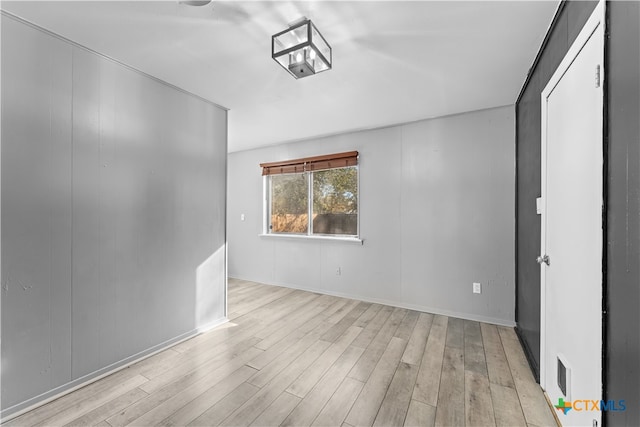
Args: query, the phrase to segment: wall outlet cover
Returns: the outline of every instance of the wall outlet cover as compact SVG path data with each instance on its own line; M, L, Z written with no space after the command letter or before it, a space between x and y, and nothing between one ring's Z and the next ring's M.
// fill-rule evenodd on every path
M481 294L481 284L476 282L474 282L473 285L473 293Z

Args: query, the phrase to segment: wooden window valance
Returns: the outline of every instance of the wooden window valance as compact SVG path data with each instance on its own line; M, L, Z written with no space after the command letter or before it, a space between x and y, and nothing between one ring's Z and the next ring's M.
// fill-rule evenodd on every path
M261 163L260 166L263 170L262 175L272 175L294 173L300 173L308 171L314 171L353 166L358 164L358 151L347 152L325 155L289 160L285 161L266 163Z

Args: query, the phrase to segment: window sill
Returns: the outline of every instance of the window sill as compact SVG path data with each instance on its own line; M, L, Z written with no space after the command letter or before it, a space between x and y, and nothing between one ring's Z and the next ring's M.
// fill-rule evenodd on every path
M354 244L363 245L364 240L356 237L338 237L328 236L306 235L284 234L261 234L258 236L262 238L275 239L304 240L315 241L324 241L346 243L350 243Z

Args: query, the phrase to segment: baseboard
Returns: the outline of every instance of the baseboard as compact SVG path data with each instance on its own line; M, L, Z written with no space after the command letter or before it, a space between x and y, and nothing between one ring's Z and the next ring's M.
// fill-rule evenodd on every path
M540 373L538 364L530 347L528 343L524 338L520 330L516 324L515 330L516 334L523 349L524 353L529 365L531 371L537 383L540 383Z
M218 326L228 322L228 318L224 317L216 320L208 324L192 330L128 357L112 364L34 397L5 409L0 410L0 424L4 423L74 391L79 389L128 367L178 344L201 334Z
M543 394L551 412L552 412L556 425L555 427L562 427L562 424L560 420L557 412L558 412L553 404L550 400L549 397L545 391L543 391Z
M269 283L236 277L229 277L239 280L250 281L267 285L283 287L311 292L333 296L386 305L394 307L403 308L428 313L474 321L509 327L516 327L515 322L507 320L472 314L439 309L434 307L425 306L416 304L411 304L390 300L375 298L371 298L363 296L337 292L333 292L319 289L302 287L285 283Z

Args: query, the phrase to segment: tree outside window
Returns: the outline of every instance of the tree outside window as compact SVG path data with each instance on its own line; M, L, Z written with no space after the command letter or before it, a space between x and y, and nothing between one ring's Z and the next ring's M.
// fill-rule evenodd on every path
M269 177L270 199L270 211L269 224L271 233L284 233L326 235L358 236L358 170L356 166L309 172L274 175ZM310 212L312 216L312 222L308 221Z

